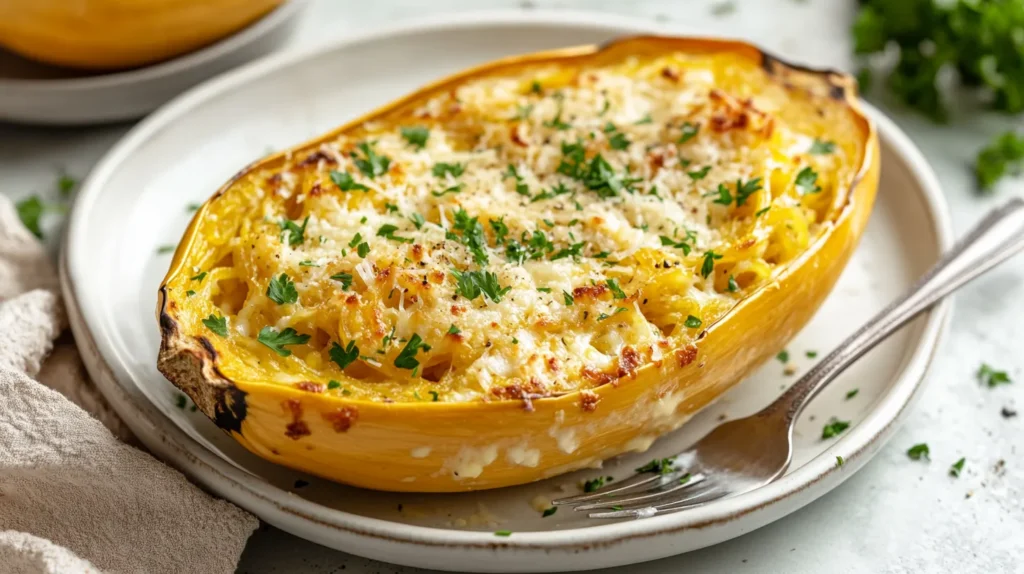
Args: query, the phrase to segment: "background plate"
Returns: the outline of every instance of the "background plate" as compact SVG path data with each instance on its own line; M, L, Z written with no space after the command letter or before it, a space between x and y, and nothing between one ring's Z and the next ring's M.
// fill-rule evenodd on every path
M650 24L592 15L495 13L434 20L260 61L196 88L138 125L98 164L78 195L66 239L61 275L76 337L91 375L125 421L153 452L193 476L197 481L282 529L353 554L409 565L470 571L538 571L580 569L627 564L676 554L735 537L788 514L840 484L878 450L915 397L943 328L949 304L941 305L869 354L815 401L797 423L795 460L785 477L759 490L683 513L640 521L593 523L565 510L543 520L532 501L576 490L579 481L599 474L623 477L648 460L678 452L722 419L744 416L767 404L813 363L806 351L824 353L911 284L950 243L951 233L935 177L910 141L885 117L868 107L879 128L882 146L882 180L876 207L860 248L820 312L788 348L798 373L787 376L781 363L773 360L680 430L657 442L648 453L621 457L598 471L584 471L521 487L469 494L431 495L377 493L334 484L270 464L244 450L200 414L176 407L178 393L155 369L159 335L155 319L156 291L171 255L157 255L158 247L178 241L190 217L185 205L204 200L242 166L271 150L296 144L445 74L505 55L608 40L617 36L653 30ZM839 440L821 441L821 426L833 416L855 423ZM511 537L495 538L496 529L515 531ZM844 396L853 387L861 390L851 401ZM845 457L845 466L836 469L835 456Z

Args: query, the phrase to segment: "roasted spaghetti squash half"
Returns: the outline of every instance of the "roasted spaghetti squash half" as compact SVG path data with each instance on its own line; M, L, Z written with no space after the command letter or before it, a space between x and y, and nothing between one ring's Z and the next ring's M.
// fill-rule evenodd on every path
M483 489L519 484L590 466L622 452L644 450L660 435L679 426L778 350L806 323L837 280L866 223L878 179L878 149L873 127L861 112L849 76L790 67L743 43L698 39L641 37L501 60L446 78L310 142L252 164L224 186L196 213L159 292L160 370L221 427L251 451L269 460L338 481L374 489L433 492Z

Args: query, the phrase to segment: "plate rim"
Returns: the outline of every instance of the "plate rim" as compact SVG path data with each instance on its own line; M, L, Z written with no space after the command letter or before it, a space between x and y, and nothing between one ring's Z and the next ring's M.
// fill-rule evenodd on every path
M388 40L393 37L492 26L548 25L614 29L624 33L671 33L679 28L636 18L582 11L535 11L489 10L427 17L376 28L300 49L276 53L205 81L169 102L132 128L94 167L78 193L64 238L60 265L61 285L77 343L88 368L100 390L141 441L164 459L223 497L261 516L280 511L312 528L326 527L389 542L446 548L528 550L586 550L645 537L670 535L682 531L719 525L792 497L838 471L834 462L836 454L844 456L843 472L832 489L859 469L893 433L921 391L927 372L947 327L952 301L948 298L928 313L918 342L903 364L888 394L852 430L825 451L781 479L748 493L687 512L641 520L561 530L517 532L515 536L496 540L493 533L419 526L368 517L329 508L279 489L202 447L150 403L140 404L121 384L101 353L116 357L116 352L88 328L90 312L78 299L75 277L81 277L74 262L86 260L75 251L86 224L81 215L102 189L103 183L150 135L207 100L235 89L259 77L305 60L363 43ZM949 212L935 173L908 136L891 120L874 107L861 102L886 142L904 159L911 174L921 183L921 191L940 252L950 249L953 235ZM785 514L817 498L818 494Z
M27 93L35 91L66 91L95 90L154 81L202 66L228 53L233 52L268 33L297 15L307 4L309 0L284 0L283 2L252 22L230 34L197 49L160 62L135 68L79 77L54 79L0 78L0 88L23 90Z

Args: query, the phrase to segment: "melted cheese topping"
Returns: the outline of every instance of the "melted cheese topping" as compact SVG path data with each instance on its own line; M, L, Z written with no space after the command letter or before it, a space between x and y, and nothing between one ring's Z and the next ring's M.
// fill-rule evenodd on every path
M348 130L316 148L244 177L207 209L221 227L211 224L194 270L210 276L180 284L211 304L202 309L227 320L228 338L240 353L273 367L268 378L284 383L316 384L318 391L376 400L417 401L527 400L609 383L690 343L752 290L768 282L782 264L799 256L816 236L860 163L851 117L836 104L778 84L752 63L729 54L672 55L649 60L633 59L592 69L537 64L471 79Z

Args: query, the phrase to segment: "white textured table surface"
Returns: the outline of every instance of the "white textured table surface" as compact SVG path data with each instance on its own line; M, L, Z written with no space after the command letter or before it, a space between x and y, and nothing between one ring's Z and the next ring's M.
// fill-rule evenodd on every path
M685 555L643 565L643 572L802 573L831 572L1024 572L1024 414L1011 419L1000 415L1003 407L1024 411L1024 258L1019 258L963 290L957 298L952 327L930 375L926 393L904 427L873 461L839 488L804 509L765 528L726 543ZM855 0L751 0L733 2L731 12L715 1L652 0L532 1L498 0L379 0L371 3L322 0L313 3L295 42L303 43L425 15L482 8L599 10L655 20L693 32L746 37L784 57L811 64L851 69L849 29ZM0 192L18 198L34 194L56 199L55 175L63 170L80 178L129 125L86 129L41 129L0 125ZM968 165L988 135L1008 124L1007 118L990 117L939 127L911 115L889 110L920 147L936 169L953 212L954 227L960 233L1009 194L1024 195L1022 181L1005 182L994 197L976 196ZM266 526L251 539L240 566L241 572L415 572L334 552ZM1009 371L1015 383L994 389L980 387L973 375L982 362ZM909 461L906 448L927 441L932 452L932 463ZM967 458L965 473L958 480L947 475L948 466L962 456ZM58 235L50 221L49 236Z

